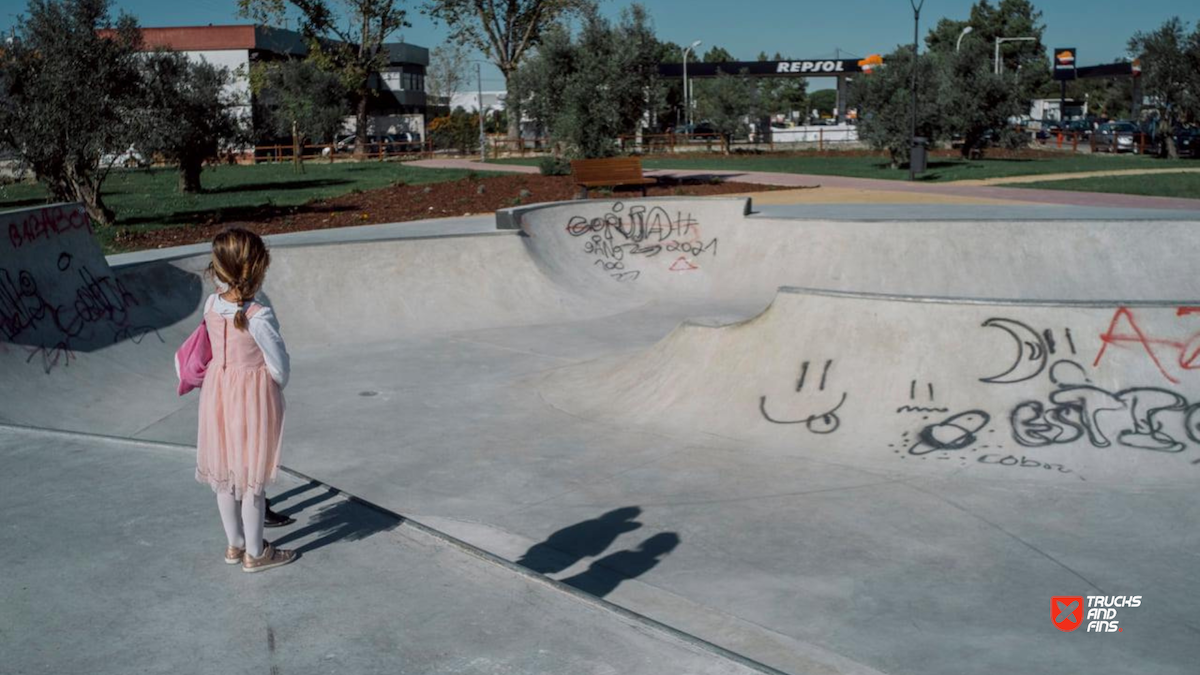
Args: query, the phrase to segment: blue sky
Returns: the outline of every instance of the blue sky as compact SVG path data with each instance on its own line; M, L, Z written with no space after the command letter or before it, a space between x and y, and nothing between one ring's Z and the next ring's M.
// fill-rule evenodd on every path
M810 1L784 0L759 0L743 3L720 0L647 0L644 4L649 9L660 38L685 44L697 39L705 41L703 49L717 43L741 59L752 59L761 51L799 58L832 57L835 47L853 55L890 51L897 44L912 41L912 11L907 0ZM1113 0L1042 0L1034 3L1043 13L1047 47L1074 46L1079 49L1079 64L1086 65L1113 61L1125 55L1125 45L1131 33L1152 29L1176 14L1191 25L1200 18L1200 3L1196 0L1156 0L1147 4ZM115 6L136 15L143 26L196 25L244 22L236 14L235 0L115 0ZM432 48L446 39L446 30L419 13L420 3L409 3L411 28L403 31L404 40ZM921 36L941 17L964 19L973 3L969 0L927 0L922 12ZM25 0L0 0L0 28L6 33L16 14L24 11ZM497 70L484 70L484 89L503 87ZM619 0L604 0L601 6L607 14L616 15L626 3Z

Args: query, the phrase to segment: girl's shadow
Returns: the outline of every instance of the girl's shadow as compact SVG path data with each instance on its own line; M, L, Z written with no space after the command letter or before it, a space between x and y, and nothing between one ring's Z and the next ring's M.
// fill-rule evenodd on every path
M681 540L675 532L665 532L654 535L642 542L636 549L619 551L594 561L587 570L576 575L560 580L565 584L599 597L603 597L614 591L622 581L640 576L655 567L663 557L675 549Z
M377 533L392 530L400 525L402 518L371 508L340 495L336 490L326 488L322 493L281 512L294 515L306 507L337 497L336 501L323 507L302 526L285 534L274 540L273 545L280 547L292 542L316 535L316 538L296 548L297 553L304 554L337 542L362 540Z
M554 532L544 541L532 546L516 563L541 574L550 574L563 571L584 558L600 555L622 534L642 527L642 523L635 520L641 513L641 507L629 506L612 510L598 517L577 523Z

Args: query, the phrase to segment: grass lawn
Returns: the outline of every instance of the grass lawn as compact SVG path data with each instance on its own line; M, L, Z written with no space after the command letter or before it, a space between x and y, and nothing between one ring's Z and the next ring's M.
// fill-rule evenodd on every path
M224 165L205 169L202 179L205 192L197 195L185 195L177 191L177 172L171 169L114 170L103 185L104 200L117 214L117 228L148 229L184 226L213 219L228 221L249 216L263 206L298 206L310 201L389 186L401 182L412 185L441 182L466 177L467 171L426 169L393 162L350 162L331 164L314 161L305 164L305 173L296 173L290 164ZM46 202L46 193L42 186L34 184L0 185L0 210L34 206ZM97 235L107 253L116 251L111 244L114 228L97 229Z
M1200 173L1168 173L1151 175L1099 177L1025 183L1010 186L1015 187L1127 194L1200 199ZM1200 169L1200 161L1195 166Z
M703 169L729 171L756 171L828 175L880 179L907 180L907 169L892 170L885 158L878 156L848 155L832 155L755 155L720 157L709 155L698 157L677 156L644 158L643 164L646 169ZM920 180L936 182L1043 174L1146 168L1168 168L1173 165L1166 160L1130 155L1050 155L1044 158L960 160L956 158L930 157L928 171L920 176ZM538 159L519 158L494 162L537 165Z

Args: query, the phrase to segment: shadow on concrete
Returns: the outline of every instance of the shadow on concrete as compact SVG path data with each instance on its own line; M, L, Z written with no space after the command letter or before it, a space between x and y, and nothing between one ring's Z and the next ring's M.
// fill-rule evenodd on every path
M583 558L601 555L621 534L641 528L642 524L633 520L643 512L639 506L629 506L610 511L596 518L584 521L556 531L543 542L533 545L516 563L539 573L548 574L563 571Z
M325 506L303 526L287 533L274 540L274 546L284 547L289 543L313 536L317 537L294 549L302 555L339 542L361 540L381 532L393 530L400 525L402 519L365 506L354 501L345 498ZM300 503L285 512L294 513L308 506L333 497L339 493L327 489L323 494Z
M203 282L200 276L166 263L141 265L115 271L109 269L102 261L91 266L82 261L86 256L65 250L59 256L58 264L35 264L42 261L28 261L29 269L0 270L0 286L8 293L0 308L3 324L0 331L0 343L21 345L44 352L91 352L122 343L167 345L167 339L158 331L175 324L192 314L202 301Z
M335 497L338 493L335 491L326 488L321 493L285 508L281 509L275 509L279 515L289 516L293 516L303 511L308 508L325 502ZM281 500L277 497L271 499L271 504L273 509Z
M638 577L657 566L662 557L670 553L679 545L680 537L675 532L663 532L644 540L636 549L622 551L608 555L593 562L586 571L571 577L560 580L565 584L599 597L603 597L615 590L622 581Z
M270 504L275 506L306 492L320 487L320 483L314 481L310 481L302 485L295 487L269 498Z

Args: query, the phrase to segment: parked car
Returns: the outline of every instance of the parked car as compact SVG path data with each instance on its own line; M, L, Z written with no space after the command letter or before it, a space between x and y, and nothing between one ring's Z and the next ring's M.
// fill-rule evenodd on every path
M121 153L113 154L107 154L101 157L100 163L102 167L144 168L151 165L151 161L142 155L132 144L128 149Z
M1065 132L1077 134L1080 139L1089 139L1093 131L1093 126L1091 121L1085 119L1081 120L1073 120L1068 123Z
M1200 158L1200 128L1194 127L1189 128L1182 128L1176 131L1174 135L1176 147L1179 157L1184 158ZM1165 155L1165 146L1162 154Z
M675 127L674 134L716 134L716 128L709 122L704 121L691 125L686 124Z
M421 141L420 135L412 132L400 132L402 133L368 137L366 152L373 155L381 152L385 154L394 153L409 152L420 149ZM356 136L351 134L339 138L334 144L334 152L347 154L355 152L356 142Z
M1100 125L1094 134L1095 150L1099 152L1137 152L1137 137L1140 133L1139 128L1131 122L1125 121L1109 122Z

